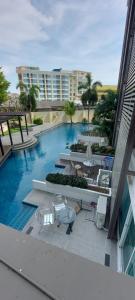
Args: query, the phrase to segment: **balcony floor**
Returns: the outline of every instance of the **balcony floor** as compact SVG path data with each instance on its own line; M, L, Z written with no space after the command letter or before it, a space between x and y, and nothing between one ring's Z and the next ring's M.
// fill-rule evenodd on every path
M109 248L110 250L110 244L108 248L107 231L97 229L93 221L91 221L92 217L92 212L85 210L81 210L78 215L75 222L73 227L73 231L70 235L66 235L67 225L63 224L58 228L56 223L52 225L48 226L44 230L39 233L40 227L36 219L35 214L31 219L24 229L26 231L31 227L33 228L30 234L35 238L46 242L50 244L54 245L67 251L81 256L88 259L101 264L104 265L105 259L105 254ZM55 195L35 190L29 194L25 200L25 202L33 204L37 204L48 207L49 202L54 200ZM69 205L75 206L77 202L73 201L69 201Z

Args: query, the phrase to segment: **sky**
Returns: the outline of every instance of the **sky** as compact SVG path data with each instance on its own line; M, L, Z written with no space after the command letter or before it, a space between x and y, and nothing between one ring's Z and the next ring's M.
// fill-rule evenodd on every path
M125 25L127 8L127 0L37 0L0 0L0 65L2 66L7 79L11 82L10 91L16 93L16 85L18 81L16 70L16 66L24 65L33 66L39 66L41 70L51 70L54 68L60 68L68 70L73 70L78 69L92 72L93 80L99 80L104 84L117 84Z

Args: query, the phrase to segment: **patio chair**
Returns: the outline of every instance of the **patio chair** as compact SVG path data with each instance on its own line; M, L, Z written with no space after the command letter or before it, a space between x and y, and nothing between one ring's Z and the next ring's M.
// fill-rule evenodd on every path
M64 202L60 204L54 204L54 209L55 219L58 219L62 211L65 210L66 206Z
M49 209L45 208L41 208L43 209L38 210L36 214L36 217L38 222L40 226L39 233L49 226L50 225L54 224L54 213L51 209L47 208Z

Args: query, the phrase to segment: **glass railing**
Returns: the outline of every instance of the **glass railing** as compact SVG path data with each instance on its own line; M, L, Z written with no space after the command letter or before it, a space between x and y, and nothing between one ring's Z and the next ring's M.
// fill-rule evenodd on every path
M124 271L125 271L128 265L130 258L131 260L131 255L132 255L135 248L135 226L134 221L132 216L132 219L128 232L123 248L123 259Z
M124 226L128 211L130 204L130 196L128 186L127 180L126 182L122 198L121 205L119 213L119 234L121 237L122 231Z

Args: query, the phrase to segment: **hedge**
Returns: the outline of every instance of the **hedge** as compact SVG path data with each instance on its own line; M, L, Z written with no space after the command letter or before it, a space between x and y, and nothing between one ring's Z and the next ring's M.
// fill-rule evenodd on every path
M78 143L74 144L73 143L70 147L70 150L73 152L77 152L86 153L87 147L86 145Z
M92 148L92 153L95 154L114 155L115 153L115 149L113 147L109 146L99 146L99 144L95 143L93 145L92 143L91 150Z
M80 177L73 175L66 175L58 173L49 173L46 178L46 181L48 181L55 184L67 185L75 187L87 189L88 188L88 184L85 178Z

